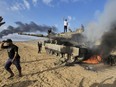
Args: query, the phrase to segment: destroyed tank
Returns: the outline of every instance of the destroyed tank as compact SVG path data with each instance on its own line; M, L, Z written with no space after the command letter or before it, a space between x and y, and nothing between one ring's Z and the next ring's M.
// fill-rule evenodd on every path
M97 48L95 47L97 47L99 46L94 44L96 43L92 43L95 45L94 49L91 49L89 48L90 46L87 47L84 42L80 40L83 40L83 37L85 40L85 36L84 38L82 34L83 30L81 29L77 29L79 30L73 32L69 32L57 34L52 35L54 34L49 35L49 41L46 41L45 44L45 48L47 53L50 54L62 57L62 58L66 60L63 61L67 62L65 61L69 60L75 61L79 62L85 60L86 60L92 56L93 55L99 55L99 51L95 49ZM115 63L116 65L116 51L114 51L110 53L111 55L107 58L104 60L110 62L109 61L110 59L111 63L110 65L112 65L112 63ZM98 51L98 54L95 52ZM105 61L103 60L102 60L103 63ZM88 44L89 46L89 43L85 43ZM76 41L75 39L76 37Z
M77 56L80 61L84 59L85 59L85 57L88 53L87 54L88 50L86 47L84 47L73 40L70 39L74 36L73 35L79 34L77 35L80 35L83 31L81 29L79 30L74 32L70 32L62 33L55 35L51 35L51 36L48 41L45 41L45 49L48 54L50 54L58 56L62 58L65 58L64 62L65 61L66 61L70 60L71 62L75 61L76 57L77 59Z

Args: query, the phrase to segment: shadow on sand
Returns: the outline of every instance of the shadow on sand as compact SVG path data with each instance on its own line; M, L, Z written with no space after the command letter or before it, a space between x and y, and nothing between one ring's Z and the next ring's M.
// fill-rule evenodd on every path
M116 78L115 81L112 83L114 84L104 83L108 80L110 80L114 77L109 77L111 78L108 78L99 83L94 83L90 86L88 87L116 87ZM85 78L83 78L80 83L79 86L80 87L84 87L83 84Z
M41 71L33 73L23 75L25 76L38 74L42 74L42 73L54 70L61 68L65 68L65 66L57 66L59 67L55 67Z
M12 84L5 85L2 87L27 87L31 85L37 81L38 80L26 80L28 81L17 82Z
M48 60L55 59L53 58L48 58L50 59L46 58L48 59L41 59L29 61L24 61L20 63L30 63L39 61Z

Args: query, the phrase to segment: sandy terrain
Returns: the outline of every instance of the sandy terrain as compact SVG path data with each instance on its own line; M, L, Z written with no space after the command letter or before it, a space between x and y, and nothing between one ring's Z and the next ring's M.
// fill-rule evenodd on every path
M23 77L19 78L18 75L17 71L14 65L11 66L11 67L14 73L15 71L15 76L11 79L7 79L7 78L9 75L4 68L4 65L7 58L7 55L6 50L0 50L0 87L116 87L116 67L108 67L107 65L107 69L102 69L96 72L92 71L86 70L81 66L80 65L70 66L59 66L54 65L54 61L55 62L59 59L54 56L50 55L47 55L44 49L44 47L41 54L38 54L37 51L37 42L35 41L31 41L29 42L18 42L14 43L18 46L19 46L19 53L21 57L21 64L23 72Z

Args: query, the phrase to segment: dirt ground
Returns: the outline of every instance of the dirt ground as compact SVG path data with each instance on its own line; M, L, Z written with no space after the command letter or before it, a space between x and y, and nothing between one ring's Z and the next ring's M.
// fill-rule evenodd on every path
M107 66L107 68L99 70L100 71L92 71L84 69L83 67L77 64L75 66L71 66L55 65L53 64L59 59L55 56L54 56L46 54L44 47L43 46L42 53L40 54L37 53L37 41L29 41L27 42L15 42L15 43L19 48L19 53L21 57L21 62L23 77L18 77L18 73L16 68L13 64L11 67L15 75L12 79L8 79L6 78L10 75L9 74L4 68L5 61L7 60L7 54L6 50L0 50L0 87L116 87L116 68L114 65L113 67Z

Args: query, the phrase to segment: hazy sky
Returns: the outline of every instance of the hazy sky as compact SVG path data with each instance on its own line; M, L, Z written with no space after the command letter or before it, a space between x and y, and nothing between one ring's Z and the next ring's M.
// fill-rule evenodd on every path
M33 21L38 24L52 25L56 26L59 30L59 31L63 31L63 18L68 18L69 22L70 22L70 26L73 30L78 27L80 27L81 24L87 25L90 21L95 20L96 20L99 15L103 10L104 8L105 3L106 5L107 0L0 0L0 15L4 17L4 19L6 22L7 23L0 28L2 29L8 26L8 25L12 25L15 26L15 22L18 21L20 21L26 23L30 23L28 22Z

